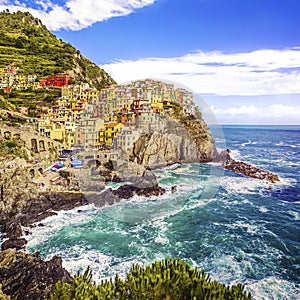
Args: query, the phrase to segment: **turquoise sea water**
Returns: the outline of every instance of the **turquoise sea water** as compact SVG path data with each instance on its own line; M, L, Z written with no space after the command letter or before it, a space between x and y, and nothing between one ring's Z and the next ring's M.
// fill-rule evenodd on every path
M278 174L281 182L274 185L222 170L219 165L211 164L177 165L155 171L160 183L168 191L163 197L137 197L114 206L99 209L92 206L87 206L64 212L43 221L46 226L34 228L29 238L28 251L39 251L43 257L62 256L64 266L73 273L90 265L96 281L120 273L124 275L129 269L133 262L144 264L170 256L178 256L209 272L213 278L226 283L244 283L255 299L300 299L300 126L230 126L223 126L226 148L233 149L232 155L237 159L249 162ZM177 193L171 194L170 189L172 185L177 185ZM219 136L216 143L224 146L224 140Z

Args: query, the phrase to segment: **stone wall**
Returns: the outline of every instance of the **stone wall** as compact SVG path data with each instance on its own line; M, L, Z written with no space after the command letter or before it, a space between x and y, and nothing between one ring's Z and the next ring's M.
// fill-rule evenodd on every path
M42 136L37 135L34 130L30 127L24 126L17 127L7 126L2 124L0 131L0 139L11 139L18 140L22 141L23 145L28 149L35 153L52 150L56 151L60 148L64 148L66 146L61 143Z

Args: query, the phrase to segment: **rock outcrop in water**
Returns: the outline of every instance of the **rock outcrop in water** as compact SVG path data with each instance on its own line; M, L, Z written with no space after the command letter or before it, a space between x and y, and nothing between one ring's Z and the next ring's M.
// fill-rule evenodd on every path
M58 193L50 192L40 192L39 194L27 199L22 197L15 199L10 197L9 200L13 203L13 207L9 210L0 210L0 220L3 231L7 240L2 243L2 250L10 248L22 249L26 244L26 240L20 237L23 235L22 226L29 226L34 223L42 220L49 216L57 214L55 211L63 210L67 210L89 203L82 193L76 193L62 192Z
M165 189L159 186L155 176L153 173L132 163L129 163L129 166L136 166L136 169L132 169L126 174L122 173L122 168L116 173L117 178L122 182L127 182L127 183L114 190L110 188L106 190L102 193L95 196L91 196L87 195L88 201L98 207L101 207L107 205L111 205L119 202L123 199L131 199L134 195L150 197L151 196L157 196L161 195L165 193ZM138 175L136 172L140 171L144 170L142 174ZM124 169L124 165L122 166Z
M279 179L278 175L274 174L273 173L259 168L250 164L243 162L234 160L230 155L230 150L227 149L218 154L218 159L222 162L222 166L226 169L232 171L236 173L242 174L249 177L258 179L262 180L266 180L271 183L274 183L279 181Z
M221 151L219 154L216 149L215 144L208 127L202 117L200 112L194 117L183 116L182 109L179 105L173 105L166 116L162 117L155 131L149 130L140 136L134 145L130 152L129 159L150 169L171 165L177 163L216 162L221 162L223 167L228 170L253 178L263 180L265 179L272 183L279 181L279 177L271 172L261 169L250 164L234 160L230 155L228 150Z
M62 261L60 257L54 256L50 261L45 261L40 258L38 254L34 254L32 255L17 251L14 249L11 249L0 252L0 281L2 285L2 290L5 295L11 296L11 299L22 300L44 299L48 297L54 290L56 282L60 280L64 282L71 282L72 278L66 270L62 268Z

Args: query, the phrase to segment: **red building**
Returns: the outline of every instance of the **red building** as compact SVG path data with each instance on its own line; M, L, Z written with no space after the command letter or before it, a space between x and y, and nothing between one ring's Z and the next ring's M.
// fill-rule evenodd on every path
M61 73L59 74L53 74L46 79L40 81L40 85L43 87L49 86L53 86L60 87L69 85L69 81L71 80L75 80L75 78L74 77L67 74L63 74Z
M10 93L10 87L9 86L5 86L3 89L6 93Z

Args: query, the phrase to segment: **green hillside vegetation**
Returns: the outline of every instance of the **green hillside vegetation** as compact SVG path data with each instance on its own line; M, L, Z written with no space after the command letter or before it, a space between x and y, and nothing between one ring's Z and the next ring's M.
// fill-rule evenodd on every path
M0 108L2 109L11 110L15 110L15 108L16 108L14 104L10 102L7 98L8 98L6 94L5 96L3 90L0 90Z
M43 79L54 73L61 73L73 70L78 80L89 83L93 87L100 89L115 82L107 73L82 55L70 44L58 39L43 25L39 19L35 18L28 12L18 12L14 13L4 12L0 12L0 67L11 65L18 67L19 73L28 74L37 74L38 80Z
M34 90L30 89L19 91L13 89L10 93L6 93L2 90L0 90L0 107L5 109L12 110L21 106L25 106L29 108L29 116L33 117L37 117L40 115L36 109L38 105L45 106L49 106L53 105L55 101L59 98L61 93L59 88L48 88L46 89L42 88Z
M1 140L0 141L0 156L2 157L6 157L6 158L10 156L13 157L18 157L27 159L28 158L26 152L22 147L22 146L18 141L10 139L9 140L3 139Z
M203 271L199 271L197 268L193 268L187 263L177 258L170 258L159 262L155 262L151 265L143 268L138 265L133 265L125 280L121 280L117 275L114 280L107 281L103 281L98 286L92 282L92 277L90 269L87 269L83 275L78 274L70 284L58 282L56 285L56 291L50 297L51 300L84 300L88 299L103 300L125 300L129 299L144 300L173 300L177 299L186 300L210 299L229 300L251 300L251 294L244 291L244 286L240 284L234 285L230 287L210 279L210 276Z

